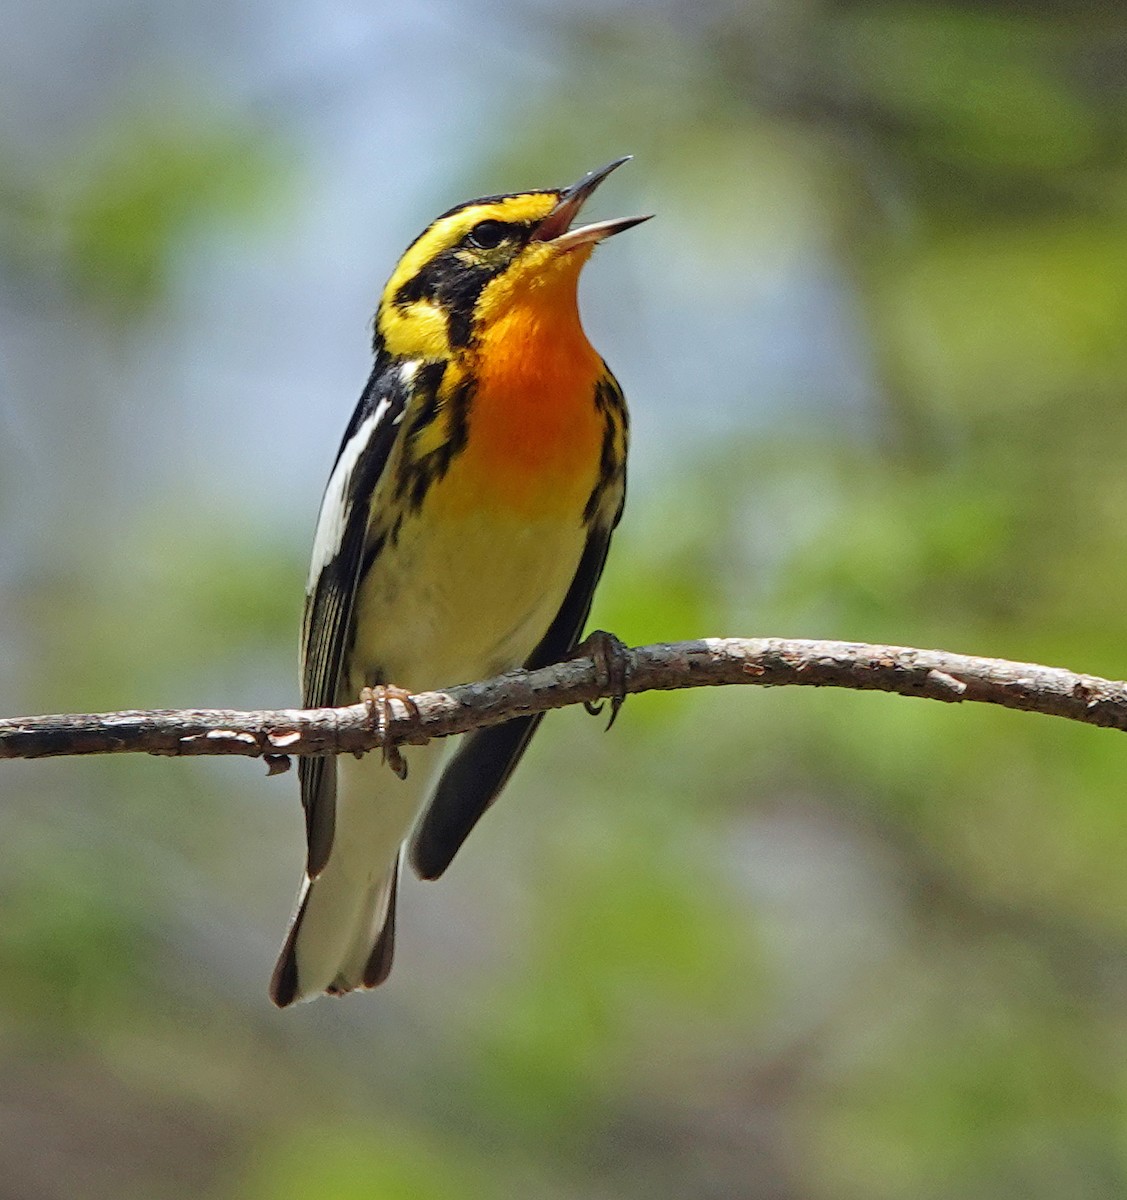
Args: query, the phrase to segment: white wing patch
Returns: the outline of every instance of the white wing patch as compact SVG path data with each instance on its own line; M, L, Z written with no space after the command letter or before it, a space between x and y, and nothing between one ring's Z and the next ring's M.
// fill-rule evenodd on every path
M339 551L353 501L350 485L353 473L373 434L384 419L391 406L387 398L381 400L372 414L364 420L353 436L342 449L328 481L322 502L314 539L307 589L310 594L321 572Z

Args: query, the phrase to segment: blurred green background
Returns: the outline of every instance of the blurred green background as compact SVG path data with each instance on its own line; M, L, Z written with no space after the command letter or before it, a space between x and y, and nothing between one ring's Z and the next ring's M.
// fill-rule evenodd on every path
M633 403L632 493L594 618L631 642L756 633L885 641L1034 660L1127 677L1127 14L1097 0L1027 2L434 0L407 7L353 0L15 0L0 46L0 712L292 703L300 600L319 491L368 367L366 323L394 259L432 215L475 194L565 183L623 152L638 156L599 193L595 216L655 210L659 219L602 250L584 278L584 319ZM380 993L275 1013L264 992L303 858L296 782L240 761L82 760L2 764L0 792L0 1198L440 1200L485 1197L823 1200L1121 1197L1127 1192L1127 751L1120 735L1027 715L879 696L747 689L632 699L611 735L574 710L551 717L511 787L439 886L407 883L396 972Z

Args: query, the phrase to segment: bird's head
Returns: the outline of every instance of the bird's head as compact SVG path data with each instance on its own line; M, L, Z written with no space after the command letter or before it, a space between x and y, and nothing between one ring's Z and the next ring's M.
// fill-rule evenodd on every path
M598 242L650 218L643 216L614 219L572 228L572 223L591 194L628 156L590 173L570 187L487 197L462 204L437 218L408 248L385 288L375 319L376 342L396 357L443 359L471 346L483 326L517 304L540 310L548 321L558 312L574 315L578 274Z

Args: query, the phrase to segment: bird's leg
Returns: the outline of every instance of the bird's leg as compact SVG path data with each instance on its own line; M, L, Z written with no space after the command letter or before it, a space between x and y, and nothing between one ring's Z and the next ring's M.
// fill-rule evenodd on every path
M594 630L574 648L571 658L588 657L593 660L601 690L610 691L610 716L606 727L608 731L614 723L626 697L629 665L629 652L627 646L615 635L603 630ZM584 707L590 715L600 715L604 708L604 701L596 702L584 701Z
M390 767L400 780L407 778L408 766L396 743L388 740L388 731L392 714L391 701L396 700L403 704L409 717L418 723L420 719L419 709L410 692L394 685L383 683L361 689L360 702L368 707L370 717L375 723L380 737L382 761Z

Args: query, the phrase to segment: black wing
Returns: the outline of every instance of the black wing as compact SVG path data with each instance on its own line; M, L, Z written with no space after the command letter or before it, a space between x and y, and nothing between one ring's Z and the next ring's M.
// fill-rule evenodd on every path
M421 879L436 879L445 871L469 833L503 788L544 715L537 713L469 734L444 771L434 795L414 834L410 854L412 866ZM576 644L589 614L595 588L604 568L613 526L592 529L574 578L559 611L545 635L524 665L532 669L564 660Z
M352 628L353 607L369 538L372 498L390 456L408 398L402 367L378 360L345 433L323 497L316 535L302 628L302 704L307 707L333 706L343 699L339 694ZM328 858L334 836L336 771L332 757L302 757L298 764L308 843L307 872L311 878L319 873Z

